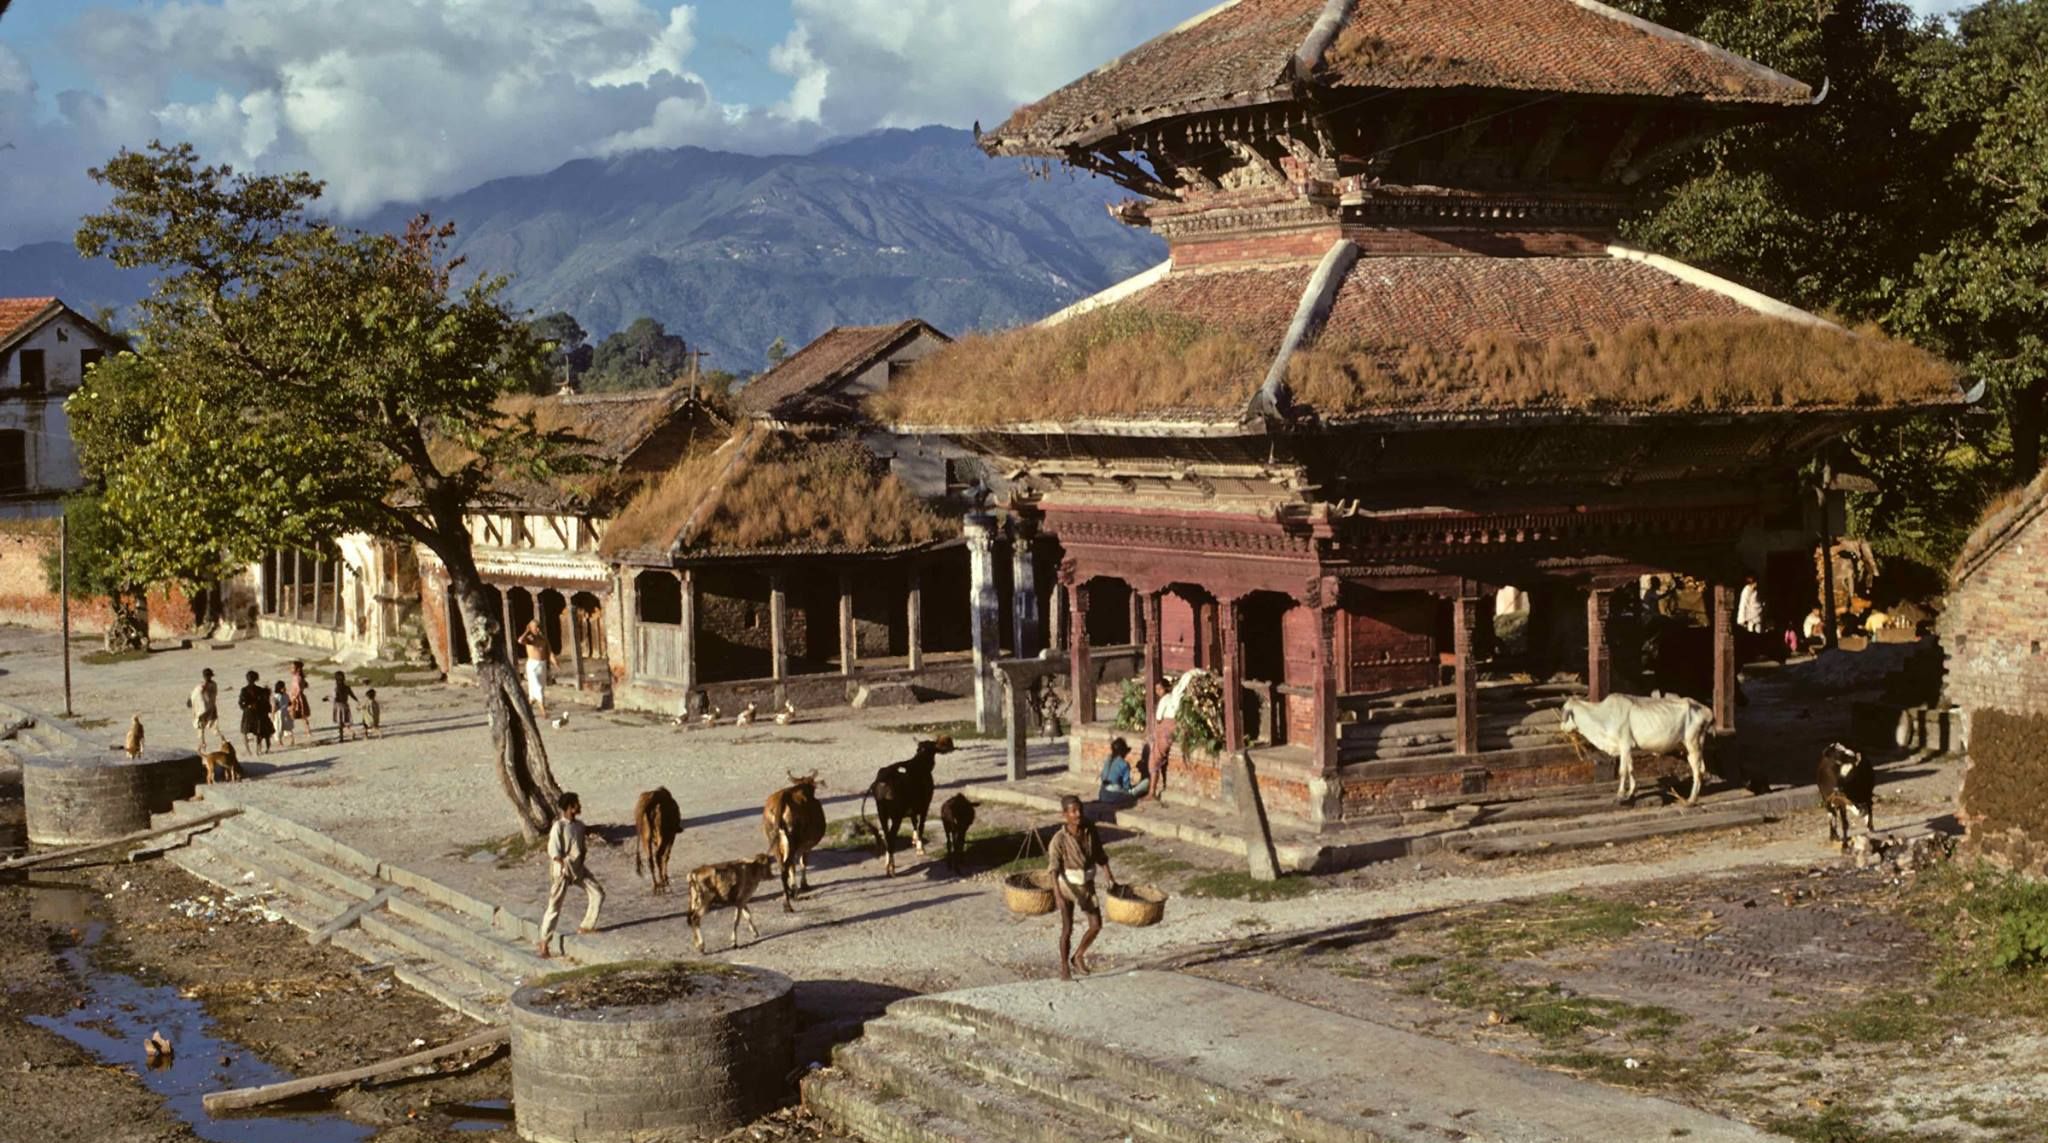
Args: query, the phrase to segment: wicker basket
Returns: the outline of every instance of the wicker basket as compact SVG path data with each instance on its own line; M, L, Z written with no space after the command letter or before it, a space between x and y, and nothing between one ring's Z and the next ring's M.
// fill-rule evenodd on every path
M1162 919L1168 895L1154 886L1120 884L1113 887L1104 895L1102 904L1105 917L1112 922L1137 927L1153 926Z
M1014 913L1027 916L1041 915L1053 911L1055 905L1052 876L1049 872L1041 871L1011 874L1003 881L1003 895L1006 906Z

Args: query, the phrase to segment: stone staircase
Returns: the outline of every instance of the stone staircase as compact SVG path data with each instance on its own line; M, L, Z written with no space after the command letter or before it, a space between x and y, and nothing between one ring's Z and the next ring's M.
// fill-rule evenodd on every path
M302 825L244 805L243 813L191 838L189 844L168 850L165 857L195 876L232 892L269 891L268 904L295 926L313 933L381 896L383 900L331 935L332 944L374 964L388 964L398 979L450 1007L483 1022L502 1022L508 996L522 981L553 970L532 951L539 937L537 923L334 841ZM160 824L189 814L197 807L217 809L236 804L222 786L213 786L205 803L186 803L173 815L160 815Z
M1423 692L1347 701L1338 729L1340 757L1344 763L1425 758L1455 754L1455 696L1442 688ZM1555 745L1566 741L1558 732L1558 708L1565 697L1584 694L1584 687L1571 684L1497 684L1479 688L1479 745L1482 752Z
M1270 1109L1231 1090L1161 1073L1144 1061L1077 1040L1046 1035L940 999L917 998L892 1004L884 1016L867 1024L862 1038L835 1048L832 1069L812 1073L803 1082L804 1103L825 1121L870 1143L1074 1143L1121 1141L1144 1143L1273 1143L1321 1136L1292 1134L1268 1118Z

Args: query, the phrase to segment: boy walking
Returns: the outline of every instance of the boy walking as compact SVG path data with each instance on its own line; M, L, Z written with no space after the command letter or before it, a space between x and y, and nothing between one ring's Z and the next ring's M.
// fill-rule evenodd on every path
M560 802L560 815L550 828L547 844L550 874L550 889L541 924L542 933L538 953L543 960L551 957L550 948L558 919L569 887L576 884L585 890L588 906L578 933L595 932L604 893L602 886L586 869L587 829L580 821L581 803L577 794L565 791Z
M202 672L202 681L196 686L188 697L188 705L193 712L199 752L206 753L206 735L210 727L225 745L227 741L224 734L218 730L217 686L212 668L204 668Z
M1117 883L1093 824L1085 820L1080 799L1070 794L1062 797L1063 825L1048 844L1048 869L1054 881L1054 893L1060 916L1060 979L1071 980L1074 970L1086 975L1093 970L1086 957L1102 926L1100 906L1095 893L1094 876L1098 866L1113 888ZM1070 950L1075 907L1088 914L1088 926L1077 949Z

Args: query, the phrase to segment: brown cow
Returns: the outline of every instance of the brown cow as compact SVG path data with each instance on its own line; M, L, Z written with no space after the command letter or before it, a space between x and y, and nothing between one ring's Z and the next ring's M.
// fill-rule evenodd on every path
M815 770L804 777L787 774L792 784L770 795L764 805L764 832L774 857L779 861L785 911L792 912L795 889L808 889L808 852L823 839L826 826L824 811L815 790L820 784ZM797 870L797 885L792 887L792 866Z
M652 882L652 894L667 894L670 882L668 867L673 844L682 827L679 805L664 786L641 793L635 801L634 816L637 844L635 858L636 876L643 873L643 859L646 871Z
M689 906L687 916L696 950L700 953L706 951L701 932L701 921L709 908L728 905L735 909L731 947L738 947L740 922L744 919L754 939L758 940L760 935L746 906L761 882L770 873L775 861L774 855L763 853L749 860L726 862L698 867L690 873L688 880Z

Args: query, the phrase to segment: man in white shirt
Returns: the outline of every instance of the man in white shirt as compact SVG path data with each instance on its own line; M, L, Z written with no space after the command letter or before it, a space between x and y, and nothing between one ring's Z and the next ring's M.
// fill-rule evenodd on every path
M1755 634L1762 634L1764 625L1764 614L1756 575L1746 575L1737 603L1737 625Z
M547 842L550 877L550 889L541 925L540 958L549 958L554 932L569 886L578 885L584 889L587 899L586 913L577 932L587 934L595 931L604 893L602 886L586 869L587 829L580 821L580 799L576 793L564 792L560 804L560 815L551 827Z

